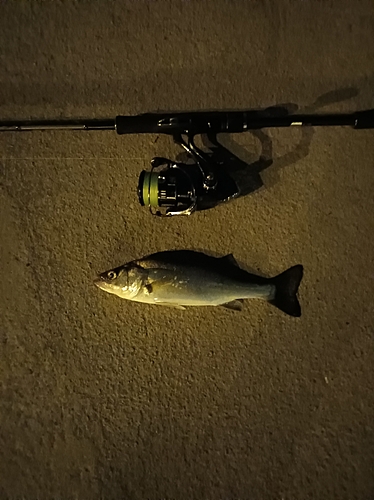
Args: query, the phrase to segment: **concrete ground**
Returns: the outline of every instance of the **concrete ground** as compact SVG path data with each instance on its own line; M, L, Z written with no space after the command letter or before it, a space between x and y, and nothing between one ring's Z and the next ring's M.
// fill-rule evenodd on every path
M374 499L373 283L374 255L374 132L340 128L265 130L261 140L249 133L223 138L237 144L247 160L255 163L265 142L274 164L261 173L264 186L248 196L189 218L156 219L138 205L136 189L138 175L154 155L173 156L180 151L167 136L118 136L113 132L0 133L1 260L0 299L0 498L217 499ZM184 1L161 0L21 2L0 2L0 118L104 117L160 110L247 109L287 103L302 111L345 112L374 107L374 5L372 0ZM99 290L91 283L97 273L151 252L175 248L203 249L218 256L233 253L241 264L269 277L298 262L306 268L299 294L303 312L301 319L290 318L266 303L247 301L241 313L219 308L191 308L185 312L127 302Z

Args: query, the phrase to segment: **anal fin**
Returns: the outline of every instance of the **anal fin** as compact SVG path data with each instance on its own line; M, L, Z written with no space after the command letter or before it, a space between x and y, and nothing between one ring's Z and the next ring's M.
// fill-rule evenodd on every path
M183 305L168 303L160 302L156 302L153 304L161 306L168 307L180 310L186 310L186 307L182 306Z

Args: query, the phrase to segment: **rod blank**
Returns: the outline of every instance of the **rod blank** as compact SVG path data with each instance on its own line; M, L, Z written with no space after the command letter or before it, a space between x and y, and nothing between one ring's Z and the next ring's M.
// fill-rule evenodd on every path
M4 121L0 122L0 132L34 131L57 130L85 130L89 131L96 130L115 130L116 126L116 123L114 119L105 119L101 120L93 119L90 120L78 119L76 120L54 120L8 121Z

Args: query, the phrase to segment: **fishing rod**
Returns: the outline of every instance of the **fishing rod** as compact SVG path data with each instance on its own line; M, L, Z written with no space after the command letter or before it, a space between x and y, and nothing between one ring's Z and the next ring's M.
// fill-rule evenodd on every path
M168 134L188 153L192 163L183 163L160 157L152 158L150 171L143 170L140 175L138 185L138 196L140 204L148 207L153 215L163 216L190 215L195 211L209 208L240 195L240 189L224 167L224 152L229 152L217 141L216 134L221 133L236 133L265 128L301 126L349 126L355 129L367 129L374 128L374 109L342 114L274 114L274 107L266 110L159 113L148 113L131 116L117 116L111 119L34 120L30 121L0 121L0 132L53 131L57 130L88 131L111 130L120 135L137 134ZM214 146L208 153L195 145L194 136L207 134Z

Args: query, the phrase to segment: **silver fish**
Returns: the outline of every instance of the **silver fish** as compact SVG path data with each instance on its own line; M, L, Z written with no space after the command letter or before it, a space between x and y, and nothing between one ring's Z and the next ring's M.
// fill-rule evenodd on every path
M100 274L94 282L101 289L125 299L143 303L169 306L184 310L186 306L215 306L222 305L237 310L241 310L241 299L254 298L266 300L288 314L297 317L301 315L301 309L296 295L303 275L303 265L297 265L272 278L263 278L240 269L232 254L218 259L199 252L185 250L161 252L136 260Z

